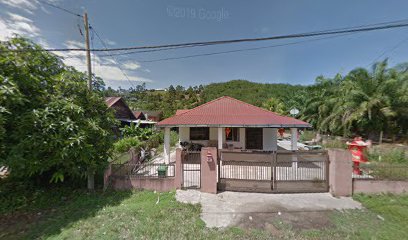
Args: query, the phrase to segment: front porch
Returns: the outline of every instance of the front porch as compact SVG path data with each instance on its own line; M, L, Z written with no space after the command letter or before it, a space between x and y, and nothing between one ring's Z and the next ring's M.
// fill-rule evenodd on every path
M298 128L289 128L291 137L290 142L290 149L284 148L279 146L278 138L278 129L284 129L282 128L243 127L204 127L194 126L196 127L178 126L179 140L179 147L189 150L197 151L202 147L215 147L219 150L227 149L231 151L243 152L260 151L276 151L281 150L298 151ZM170 163L170 127L164 127L164 150L166 162ZM200 148L189 149L192 143Z

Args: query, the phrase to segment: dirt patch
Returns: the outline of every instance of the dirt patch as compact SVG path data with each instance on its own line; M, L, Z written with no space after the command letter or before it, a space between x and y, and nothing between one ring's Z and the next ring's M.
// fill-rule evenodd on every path
M276 236L281 236L285 228L289 228L294 231L308 230L313 229L324 229L329 228L334 226L331 221L330 216L333 211L285 211L283 212L279 212L251 213L243 214L237 225L242 228L249 229L260 229L265 230L271 233Z
M31 228L35 224L51 212L55 209L39 212L31 212L17 213L2 215L0 215L0 239L9 239L9 236L23 236L25 232Z

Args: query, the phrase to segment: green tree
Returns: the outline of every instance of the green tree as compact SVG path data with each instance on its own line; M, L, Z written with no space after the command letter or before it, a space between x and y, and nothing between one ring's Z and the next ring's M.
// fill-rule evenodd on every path
M77 71L71 67L66 67L59 58L52 54L42 51L40 46L21 38L14 38L8 41L0 43L0 138L2 151L0 157L4 164L10 167L12 177L35 177L45 179L52 182L62 181L67 178L85 178L89 169L93 172L103 169L106 165L113 141L112 127L115 123L112 112L106 108L104 101L97 92L89 92L86 87L86 75ZM12 52L11 49L25 50L21 52Z
M286 108L283 102L280 100L276 98L270 98L262 104L262 106L263 108L273 112L275 112L281 115L287 115L288 113Z

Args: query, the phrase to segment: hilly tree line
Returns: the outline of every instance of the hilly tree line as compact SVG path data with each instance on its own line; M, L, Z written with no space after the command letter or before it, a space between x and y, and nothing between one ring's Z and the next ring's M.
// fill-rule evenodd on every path
M332 78L321 76L316 78L315 84L307 86L284 84L270 84L256 83L244 80L234 80L222 83L215 83L186 88L182 86L171 86L164 91L150 90L144 85L140 85L135 88L114 90L110 89L105 90L105 95L119 95L125 97L131 107L138 109L163 111L163 116L168 117L174 114L177 109L189 109L222 96L227 95L260 107L288 116L290 109L295 108L301 110L297 117L311 123L315 129L323 133L345 136L352 136L356 134L377 138L381 131L386 135L391 137L400 136L406 136L408 127L408 64L401 64L395 67L388 67L386 60L373 65L372 69L357 68L344 75L338 74Z

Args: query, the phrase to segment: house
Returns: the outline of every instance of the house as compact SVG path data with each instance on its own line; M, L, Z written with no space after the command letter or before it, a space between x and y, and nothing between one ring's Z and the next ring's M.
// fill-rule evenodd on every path
M126 103L122 97L107 97L106 99L105 97L105 102L108 107L114 109L114 114L116 119L120 121L122 126L127 125L128 125L132 122L138 121L137 120L137 118Z
M275 151L278 149L277 140L277 132L279 128L289 128L291 132L291 150L297 150L297 128L309 128L311 125L303 121L291 117L283 116L277 114L227 96L224 96L199 106L190 110L178 110L174 116L163 120L157 124L158 127L163 128L165 132L164 143L164 153L168 162L170 159L170 128L178 128L179 132L179 142L185 141L199 143L205 146L213 146L222 149L250 150Z
M152 127L158 122L150 118L148 118L148 116L145 111L133 111L133 113L137 119L140 124L141 127Z
M136 116L144 117L145 119L143 120L148 120L154 122L159 122L162 116L162 111L158 111L144 110L135 110L137 111L133 111Z
M110 108L114 109L115 114L115 118L119 120L121 122L121 126L129 125L132 123L140 123L141 128L142 127L153 127L156 122L157 121L152 121L148 119L145 113L140 111L132 111L126 103L122 97L109 97L105 98L106 105Z
M163 113L162 111L143 111L145 114L147 118L148 119L152 121L159 122L161 120Z

